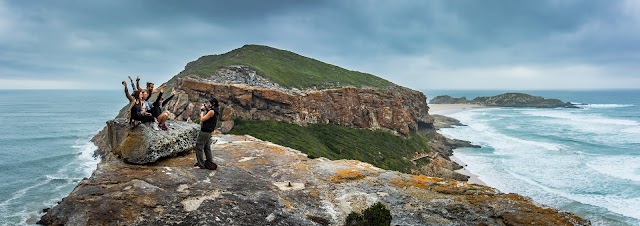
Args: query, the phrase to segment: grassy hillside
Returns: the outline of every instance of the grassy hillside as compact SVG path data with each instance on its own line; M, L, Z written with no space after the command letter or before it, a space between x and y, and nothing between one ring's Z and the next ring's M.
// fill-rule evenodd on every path
M407 160L417 152L428 151L427 140L425 136L413 133L406 138L383 131L374 131L327 124L313 124L305 127L293 124L273 121L258 121L236 120L236 124L230 133L241 135L248 134L261 139L302 151L312 157L325 157L333 160L338 159L354 159L370 163L378 167L408 173L413 169L419 168Z
M302 56L292 52L259 45L246 45L242 47L221 55L214 55L204 56L193 62L189 63L184 71L179 74L182 76L192 74L203 76L210 76L217 70L225 66L234 65L246 65L252 67L258 74L286 87L306 88L315 86L319 88L350 85L359 87L364 86L383 88L392 83L373 75L349 70L333 65L324 63L314 59Z

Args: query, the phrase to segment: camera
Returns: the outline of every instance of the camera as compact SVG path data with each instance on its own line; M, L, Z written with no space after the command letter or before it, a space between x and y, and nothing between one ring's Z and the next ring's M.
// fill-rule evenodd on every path
M201 112L207 112L209 109L207 105L206 104L202 104L202 107L200 109Z

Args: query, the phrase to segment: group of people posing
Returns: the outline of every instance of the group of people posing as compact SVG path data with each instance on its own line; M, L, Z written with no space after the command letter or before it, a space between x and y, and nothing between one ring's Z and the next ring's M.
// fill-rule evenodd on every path
M162 85L154 90L154 84L150 82L146 82L146 88L142 90L139 84L140 78L137 76L135 87L130 76L129 77L133 91L130 95L126 81L122 81L124 88L125 95L129 101L129 121L135 125L138 123L150 123L155 130L168 130L166 123L169 118L170 112L162 109L174 96L173 92L167 99L163 99L163 94L166 84ZM220 113L219 108L219 101L215 98L210 98L207 103L202 104L200 111L200 120L201 128L196 141L196 162L193 166L197 168L213 170L217 169L217 165L213 161L210 147L211 143L211 133L215 130ZM156 100L153 102L148 101L152 95L158 93Z
M130 95L126 82L122 81L124 88L125 95L129 101L129 118L131 123L151 123L152 127L157 130L161 129L164 130L169 130L165 123L169 118L170 112L161 110L174 97L173 93L168 99L163 99L163 94L166 84L164 84L154 90L154 83L148 82L146 84L146 88L142 90L139 84L140 78L137 76L135 87L131 77L129 77L133 91ZM153 102L149 101L151 95L157 93L158 93L156 100Z

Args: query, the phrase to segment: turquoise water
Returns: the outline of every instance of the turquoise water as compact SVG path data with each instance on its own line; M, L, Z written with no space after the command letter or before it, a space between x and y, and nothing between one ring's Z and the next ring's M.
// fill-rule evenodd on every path
M467 164L466 168L477 176L488 185L508 193L517 193L531 197L537 202L575 213L592 221L593 225L640 225L640 90L620 90L616 91L525 91L526 93L578 103L584 103L581 109L547 109L501 108L480 109L444 114L462 121L466 126L440 130L445 136L466 140L482 146L479 150L466 148L457 150L453 154ZM426 91L428 97L445 94L457 97L464 95L469 99L479 96L486 96L504 93L506 91Z
M71 191L83 177L90 176L99 160L92 157L95 146L89 142L92 136L104 126L106 121L115 117L118 110L128 102L120 91L54 90L28 90L24 91L0 90L0 225L16 225L33 224L42 215L41 210L52 206Z
M482 149L459 149L454 154L467 164L467 168L488 184L505 192L514 192L532 197L537 202L576 213L591 220L596 225L640 225L640 122L640 91L608 91L586 92L551 91L525 91L531 94L588 104L582 109L485 109L460 112L451 115L469 126L441 130L447 136L467 140L482 145ZM83 177L89 177L99 161L91 156L96 147L88 141L127 102L120 91L88 91L84 90L62 91L41 90L35 91L16 91L0 90L0 225L22 225L35 222L41 215L41 209L52 206L71 191ZM465 95L469 98L500 94L505 91L425 91L428 97L443 94L455 96Z

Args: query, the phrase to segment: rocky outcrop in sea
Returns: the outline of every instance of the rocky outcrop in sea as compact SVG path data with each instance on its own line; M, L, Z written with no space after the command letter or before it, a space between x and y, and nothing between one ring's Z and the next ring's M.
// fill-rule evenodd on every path
M467 100L466 97L456 98L447 95L437 96L430 101L431 104L473 104L496 107L521 107L544 108L578 108L577 106L569 102L564 102L557 99L548 99L538 96L534 96L522 93L507 93L488 97L477 97L472 100Z

